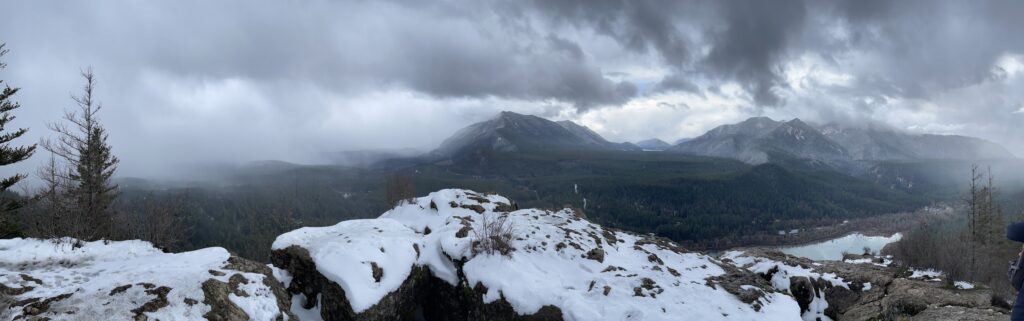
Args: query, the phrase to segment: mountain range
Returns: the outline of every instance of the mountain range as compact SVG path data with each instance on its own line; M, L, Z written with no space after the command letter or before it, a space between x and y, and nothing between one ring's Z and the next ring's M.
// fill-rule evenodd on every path
M507 152L547 150L599 150L622 151L657 150L686 154L736 159L749 164L778 163L783 164L796 162L831 165L838 167L845 163L860 162L931 160L987 160L1016 158L1007 149L995 143L979 138L951 135L915 134L875 125L858 127L831 123L816 125L797 119L778 121L765 117L756 117L734 124L721 125L693 139L683 139L673 146L656 138L633 143L616 143L608 141L589 128L570 121L552 121L536 116L519 114L506 111L491 119L468 126L443 142L432 154L450 158L457 158L482 152Z
M670 151L699 155L733 158L752 164L783 161L792 159L829 162L934 160L985 160L1014 158L1013 154L1000 145L979 138L951 135L913 134L876 125L858 127L829 123L819 126L812 125L797 119L786 121L777 121L764 117L755 117L736 124L719 126L696 138L672 147Z
M387 199L397 183L416 191L431 191L454 187L498 193L517 199L520 206L541 208L572 207L606 226L667 237L693 248L724 248L754 244L781 230L838 224L844 220L882 214L910 211L935 203L958 201L975 163L991 168L1002 188L1012 193L1024 189L1024 161L1013 159L997 161L966 159L1012 157L1005 149L984 140L959 136L915 135L879 127L851 128L834 124L816 125L797 120L781 121L757 117L737 124L723 125L660 152L658 142L614 143L582 125L567 121L555 122L540 117L504 112L489 120L465 127L427 155L390 158L391 150L336 154L334 165L305 165L265 161L244 166L220 166L202 173L217 180L168 184L142 181L124 182L121 196L125 204L164 206L165 202L200 214L187 217L188 245L197 248L216 244L253 258L268 260L268 246L273 237L296 225L328 225L343 219L372 218L395 204ZM222 222L229 222L238 228L226 233ZM816 167L801 166L809 163L825 165ZM850 171L849 162L860 166Z

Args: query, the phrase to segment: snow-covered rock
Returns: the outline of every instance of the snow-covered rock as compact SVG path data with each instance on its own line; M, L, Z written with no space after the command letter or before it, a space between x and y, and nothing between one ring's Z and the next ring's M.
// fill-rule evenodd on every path
M981 286L969 287L965 281L952 288L931 280L939 276L940 272L929 270L900 269L886 257L865 255L850 255L842 261L814 261L764 249L749 249L742 251L730 251L722 255L723 262L728 262L770 280L775 288L790 294L798 301L803 320L897 320L906 319L930 321L941 320L1006 320L1009 305L997 296L993 296L992 290ZM946 315L948 311L956 315Z
M115 241L77 242L73 240L0 239L0 319L6 320L291 320L289 296L271 274L267 266L232 256L224 248L210 248L181 253L164 253L144 241Z
M665 239L602 228L571 210L516 209L516 204L503 197L453 189L440 191L404 203L375 219L345 221L333 226L299 229L279 236L273 245L272 262L290 275L288 290L304 298L303 309L318 309L323 320L411 320L421 316L430 319L463 320L791 320L800 318L800 308L793 298L774 289L771 284L752 273L700 253L689 252ZM504 218L512 227L511 251L506 254L481 252L476 246L485 221L496 221Z

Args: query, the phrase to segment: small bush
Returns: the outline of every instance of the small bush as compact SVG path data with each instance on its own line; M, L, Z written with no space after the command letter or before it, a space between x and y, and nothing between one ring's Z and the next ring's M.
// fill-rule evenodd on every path
M474 239L473 246L474 255L481 253L491 255L498 254L508 256L514 249L511 244L513 236L514 225L508 219L507 213L482 213L480 225L473 229L473 235Z

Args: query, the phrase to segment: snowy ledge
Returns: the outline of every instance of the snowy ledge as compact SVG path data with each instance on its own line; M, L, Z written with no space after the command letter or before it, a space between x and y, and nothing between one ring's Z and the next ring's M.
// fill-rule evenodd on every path
M224 248L210 248L181 253L164 253L143 241L100 241L79 243L76 247L73 240L5 239L0 242L0 319L80 320L205 320L219 317L223 320L280 320L289 317L287 293L269 273L269 267L232 256Z
M427 316L448 311L423 311L448 302L425 304L423 295L436 296L441 290L486 305L508 306L517 315L556 314L563 320L708 320L791 320L800 315L800 309L795 300L766 284L734 286L719 283L727 273L745 273L703 254L689 252L664 239L607 229L592 223L571 210L515 209L515 204L503 197L450 188L408 201L375 219L346 221L330 227L302 228L279 236L274 243L274 265L285 270L294 278L289 291L302 293L308 300L305 309L320 304L324 314L342 314L355 318L383 318L390 311L410 311ZM507 255L477 253L473 249L476 234L485 218L492 221L503 215L513 227L512 251ZM337 286L337 290L323 290L324 279ZM754 293L741 301L736 291ZM462 307L466 302L451 302Z

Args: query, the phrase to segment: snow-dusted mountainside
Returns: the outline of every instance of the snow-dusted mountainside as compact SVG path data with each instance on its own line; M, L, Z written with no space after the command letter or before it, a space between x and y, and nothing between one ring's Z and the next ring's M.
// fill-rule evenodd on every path
M845 161L928 160L940 159L949 160L980 159L1007 159L1015 157L1000 145L985 140L971 137L944 135L919 135L904 132L878 125L861 128L845 126L837 123L814 126L796 119L785 122L776 121L765 117L754 117L739 123L719 126L696 138L676 145L669 150L691 154L732 158L753 164L794 159L826 162Z
M330 227L304 228L281 235L274 243L273 263L293 276L289 289L302 294L307 309L318 304L324 320L396 320L409 313L436 320L785 320L798 319L801 313L797 300L772 288L765 280L706 255L685 250L664 239L607 229L592 223L571 210L516 209L516 205L504 197L463 190L442 190L403 204L375 219L346 221ZM481 252L477 245L485 223L503 220L512 225L509 254Z
M278 320L291 319L289 297L267 266L231 256L224 248L211 248L181 253L164 253L144 241L92 242L75 244L69 240L62 242L32 239L0 239L0 320Z
M609 142L587 127L568 121L556 122L532 115L524 115L506 111L492 119L470 125L460 130L444 141L431 154L446 157L458 157L464 155L472 155L481 151L490 151L509 152L529 150L571 149L592 149L629 150L638 148L630 144L621 144Z
M916 135L881 126L851 127L833 123L823 125L819 128L823 135L845 147L849 151L852 158L858 160L904 160L927 159L963 160L978 159L1007 159L1015 156L1002 146L987 140L971 137L951 135L934 135L930 134Z

